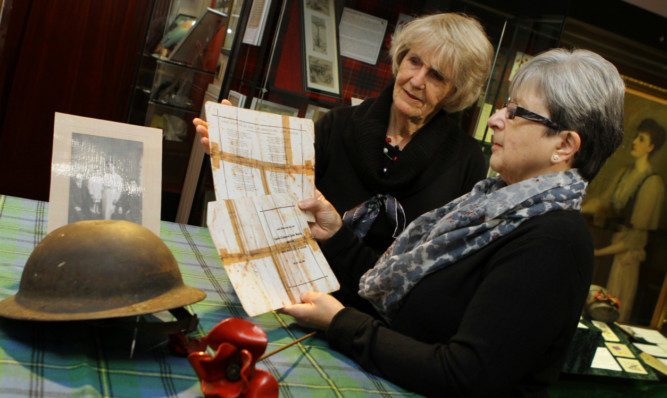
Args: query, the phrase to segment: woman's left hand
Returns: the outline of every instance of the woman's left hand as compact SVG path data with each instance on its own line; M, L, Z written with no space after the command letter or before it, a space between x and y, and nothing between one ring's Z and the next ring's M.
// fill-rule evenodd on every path
M324 242L336 233L342 227L343 223L341 218L331 203L326 200L318 189L315 198L308 198L298 202L298 206L302 210L311 212L315 218L315 222L309 222L309 226L314 239L320 242Z
M208 126L207 122L202 119L198 118L194 118L192 122L195 127L195 131L200 135L200 141L204 147L205 152L210 155L210 147ZM228 99L222 99L221 104L229 106L233 105Z
M300 326L312 329L325 331L327 329L335 315L345 307L336 299L328 294L312 291L301 294L301 304L294 304L283 308L278 312L289 315L294 317Z

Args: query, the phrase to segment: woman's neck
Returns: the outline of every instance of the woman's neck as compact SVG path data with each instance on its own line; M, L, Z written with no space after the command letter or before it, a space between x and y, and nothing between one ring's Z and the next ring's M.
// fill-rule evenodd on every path
M651 167L649 160L648 155L645 155L640 157L635 160L634 167L636 171L641 172L645 171Z
M391 144L398 147L402 150L410 141L413 135L422 127L426 124L427 120L423 119L415 120L408 118L396 110L392 104L386 136L391 140Z

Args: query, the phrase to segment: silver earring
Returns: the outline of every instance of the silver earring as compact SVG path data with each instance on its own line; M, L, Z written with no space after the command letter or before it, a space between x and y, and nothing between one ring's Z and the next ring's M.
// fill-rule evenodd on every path
M556 162L559 161L559 156L556 154L555 153L552 157L552 161Z

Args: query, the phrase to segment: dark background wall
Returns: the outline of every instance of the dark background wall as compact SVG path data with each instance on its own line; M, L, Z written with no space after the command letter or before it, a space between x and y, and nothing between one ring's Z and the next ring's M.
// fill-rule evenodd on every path
M126 121L133 83L148 19L153 8L168 5L168 0L3 0L2 20L0 24L0 193L39 200L48 201L54 112L61 112L121 122ZM664 52L666 23L665 18L618 0L557 1L553 0L480 0L472 3L499 10L510 15L533 17L556 15L578 19ZM441 9L451 2L446 0L424 0L424 10ZM658 86L667 87L664 63L662 70L657 71L651 79Z
M152 1L142 0L116 0L110 1L88 0L4 0L0 62L0 193L48 201L54 112L61 112L116 121L125 121L137 62Z

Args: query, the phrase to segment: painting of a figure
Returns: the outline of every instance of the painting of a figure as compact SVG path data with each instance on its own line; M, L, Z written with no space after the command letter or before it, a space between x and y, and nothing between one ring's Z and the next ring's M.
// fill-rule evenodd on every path
M605 286L610 294L618 298L621 304L619 322L647 323L638 319L641 315L633 312L639 293L646 293L647 289L642 289L642 271L653 275L662 273L662 278L657 278L661 285L665 270L656 269L647 259L659 257L650 243L667 230L665 203L665 178L667 174L667 156L664 145L667 134L667 103L633 90L627 90L625 107L625 137L622 145L601 170L597 177L591 182L582 210L589 218L596 243L596 283Z

